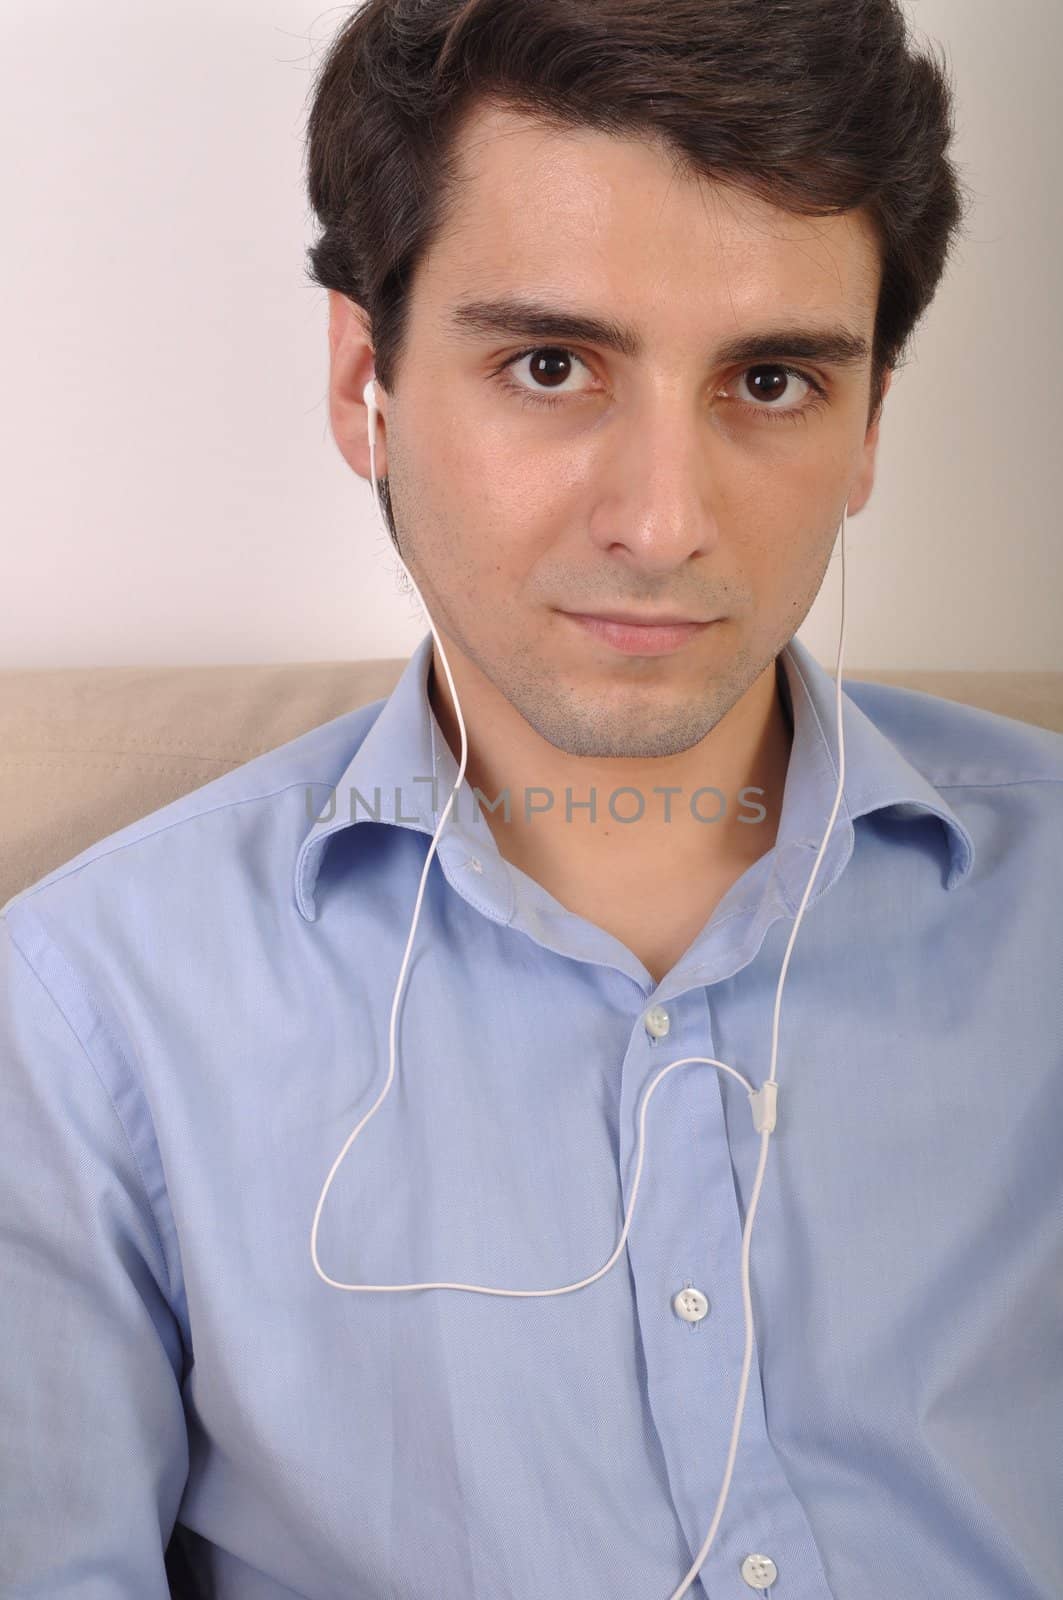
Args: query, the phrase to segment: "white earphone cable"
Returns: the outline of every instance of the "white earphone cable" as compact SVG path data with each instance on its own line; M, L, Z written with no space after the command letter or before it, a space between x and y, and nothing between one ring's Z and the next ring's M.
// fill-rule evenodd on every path
M777 1095L776 1064L781 996L795 939L840 807L845 775L841 680L845 627L845 509L840 526L841 558L841 617L835 678L835 693L838 742L838 784L831 813L789 937L780 972L774 1006L769 1077L756 1091L744 1075L725 1063L709 1058L689 1057L673 1061L655 1076L645 1093L640 1111L637 1161L629 1208L615 1250L601 1268L579 1282L546 1290L517 1290L448 1282L378 1285L340 1283L323 1272L317 1256L317 1233L321 1212L335 1173L354 1140L385 1099L394 1077L397 1013L430 865L439 839L464 778L468 752L466 730L454 682L443 645L415 581L399 557L425 613L443 664L460 729L461 755L457 777L426 856L409 933L392 1004L389 1033L389 1071L380 1095L346 1140L328 1174L316 1208L311 1229L310 1248L314 1269L326 1284L347 1291L392 1293L424 1289L447 1289L514 1297L545 1297L569 1293L595 1282L614 1266L624 1246L635 1209L644 1156L646 1115L651 1097L664 1077L679 1066L707 1064L729 1073L747 1086L755 1130L761 1133L761 1148L742 1239L742 1289L745 1320L745 1346L738 1396L724 1476L712 1522L694 1562L670 1600L680 1600L693 1584L716 1535L729 1491L747 1391L752 1352L753 1322L749 1280L750 1239L764 1173L769 1139L776 1124ZM373 380L368 381L363 392L368 409L370 457L374 507L387 534L380 508L375 462L376 408Z

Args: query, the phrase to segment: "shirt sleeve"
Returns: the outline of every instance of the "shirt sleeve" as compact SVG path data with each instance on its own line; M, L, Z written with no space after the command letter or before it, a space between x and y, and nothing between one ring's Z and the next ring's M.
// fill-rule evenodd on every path
M181 1392L183 1342L171 1305L165 1253L140 1162L127 1134L128 1108L115 1093L116 1073L131 1075L128 1062L77 980L59 984L68 967L50 942L51 961L30 963L46 936L35 916L10 929L10 910L0 917L0 1595L31 1600L170 1600L164 1557L188 1473L188 1439Z

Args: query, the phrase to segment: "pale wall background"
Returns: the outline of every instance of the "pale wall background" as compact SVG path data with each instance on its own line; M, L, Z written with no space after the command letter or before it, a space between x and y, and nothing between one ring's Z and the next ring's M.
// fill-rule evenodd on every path
M365 483L345 466L328 431L326 297L302 276L312 226L302 187L302 135L312 68L347 10L290 0L186 0L179 6L132 0L1 0L4 249L0 255L4 374L0 397L4 484L0 533L0 667L298 661L408 655L427 628L415 598L407 596ZM1063 7L1050 0L909 0L916 30L943 45L957 84L960 170L978 201L959 251L886 404L874 499L848 526L847 668L1063 668L1063 555L1061 551L1063 329L1060 308ZM799 636L831 668L837 646L838 557Z

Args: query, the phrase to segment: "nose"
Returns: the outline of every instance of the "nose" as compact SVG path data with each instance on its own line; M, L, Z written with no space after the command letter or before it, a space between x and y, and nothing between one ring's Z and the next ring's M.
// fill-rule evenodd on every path
M618 418L599 467L605 487L592 513L591 533L596 545L613 557L622 557L633 567L648 573L668 573L694 559L711 555L719 540L715 501L719 485L714 473L709 422L703 411L673 397L654 400L623 421Z

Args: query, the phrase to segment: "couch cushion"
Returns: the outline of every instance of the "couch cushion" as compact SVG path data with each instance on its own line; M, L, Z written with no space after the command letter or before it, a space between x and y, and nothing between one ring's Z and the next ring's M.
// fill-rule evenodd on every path
M405 659L262 665L0 670L0 904L101 838L307 730L390 693L405 666Z
M254 665L1 670L0 679L0 904L100 839L249 760L355 708L390 694L406 663L405 657L366 661ZM913 687L1063 732L1063 672L846 672L843 676Z

